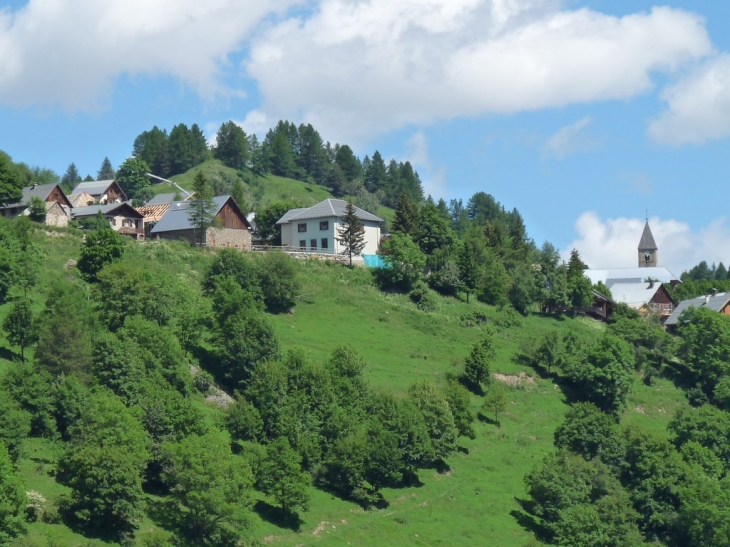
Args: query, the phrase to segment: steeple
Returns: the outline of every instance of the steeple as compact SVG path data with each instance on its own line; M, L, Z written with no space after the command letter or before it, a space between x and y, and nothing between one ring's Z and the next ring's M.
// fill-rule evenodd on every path
M654 267L658 266L658 249L652 233L647 219L638 247L638 262L639 267Z

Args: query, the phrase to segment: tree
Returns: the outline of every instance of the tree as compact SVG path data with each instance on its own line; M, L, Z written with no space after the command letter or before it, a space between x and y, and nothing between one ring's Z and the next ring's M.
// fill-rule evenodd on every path
M38 222L44 222L47 214L45 203L40 197L33 196L28 203L29 215L31 220Z
M462 289L466 292L467 304L469 301L469 294L475 291L479 280L480 270L476 258L476 250L472 241L466 241L460 246L457 256L457 262L459 270L459 275Z
M343 219L343 224L338 229L339 236L337 240L343 247L342 253L349 255L349 267L352 268L352 254L359 255L365 246L365 230L363 225L356 213L356 208L351 200L347 200L346 213Z
M455 425L460 435L465 436L471 439L476 439L476 434L473 426L474 416L471 410L471 402L469 392L465 389L461 383L454 379L448 381L444 389L444 393L454 418Z
M120 187L130 199L140 202L144 202L151 198L152 194L150 190L150 181L148 175L150 168L144 160L137 158L128 158L119 168L116 176L116 180Z
M37 329L30 303L26 298L21 298L16 301L3 322L3 330L6 332L8 340L15 345L20 346L22 360L25 361L24 352L25 348L36 341L37 337Z
M260 259L258 270L261 289L267 310L273 313L287 311L293 307L301 290L301 285L296 260L281 252L272 251L265 253Z
M104 266L120 258L124 251L124 242L119 234L110 228L103 228L89 234L86 237L77 266L83 277L88 281L93 282L98 281L98 275Z
M201 244L205 242L207 229L212 225L215 214L215 204L212 198L213 194L205 176L200 169L198 170L193 181L192 190L194 194L189 203L188 219L196 230L198 242Z
M502 427L498 416L507 409L507 402L502 384L498 382L492 382L484 398L482 407L484 411L494 413L495 421L499 427Z
M410 236L397 232L382 242L380 252L387 266L377 271L382 283L387 286L398 288L407 292L411 290L417 281L423 279L423 272L426 262L426 258Z
M8 156L4 154L0 154L0 206L5 206L21 202L23 193L22 190L23 186L21 180L13 166L11 161Z
M181 517L181 525L188 529L188 537L197 544L221 545L233 543L249 524L249 509L252 502L251 498L252 474L245 461L233 455L225 438L219 432L211 432L203 436L192 435L177 443L167 443L163 445L164 479L171 489L171 495L187 510Z
M220 160L226 165L235 169L241 170L248 166L250 157L249 142L245 133L241 127L231 120L221 125L216 135L216 145L213 151L214 157Z
M455 451L458 432L455 425L454 418L447 400L440 391L432 383L424 381L413 385L409 390L409 396L423 416L434 450L434 457L442 460Z
M411 236L413 238L417 237L418 231L419 214L417 208L407 193L404 190L400 195L396 209L394 220L391 228L393 232L398 232L402 234Z
M0 452L6 450L13 462L17 462L23 451L23 444L25 440L31 432L31 417L28 411L24 410L9 391L2 390L0 393ZM0 544L2 544L2 537L0 533ZM3 504L0 500L0 508Z
M115 171L108 157L105 157L103 161L97 174L96 180L100 181L105 180L113 180L115 177Z
M65 173L61 179L61 186L66 193L70 193L75 187L82 179L74 162L69 164L69 165Z
M578 250L572 249L567 269L567 274L568 293L571 304L574 308L587 307L593 300L592 285L590 281L584 274L584 270L589 267L582 261Z
M488 333L482 340L473 345L464 363L464 377L471 385L481 390L483 385L487 387L491 384L490 366L496 355L496 351L493 336Z
M581 456L587 460L591 460L598 457L607 465L617 468L623 455L623 444L615 417L602 411L592 403L584 403L580 402L573 405L566 414L564 421L556 430L554 436L557 449L564 449Z
M10 545L13 539L25 533L24 512L27 501L20 478L16 473L5 446L0 441L0 545Z
M106 393L100 393L93 397L88 408L71 430L71 440L59 463L59 474L72 490L69 508L76 519L86 527L106 532L113 531L120 535L129 534L137 527L142 511L144 496L142 489L142 473L147 463L146 436L144 429L120 400Z
M279 246L282 244L281 237L281 228L277 223L284 215L289 210L297 207L296 203L284 201L273 202L258 211L256 215L256 228L259 237L266 242L274 246Z
M292 449L286 437L280 437L267 446L266 457L257 474L259 478L257 483L262 492L272 496L286 513L296 512L298 510L307 511L310 497L308 489L311 484L311 476L301 469L302 457Z

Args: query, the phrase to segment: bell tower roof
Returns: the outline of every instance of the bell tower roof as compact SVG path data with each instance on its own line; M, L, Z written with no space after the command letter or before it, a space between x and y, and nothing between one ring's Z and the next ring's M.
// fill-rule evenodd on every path
M638 250L643 251L654 251L659 250L654 239L650 228L647 220L638 246Z

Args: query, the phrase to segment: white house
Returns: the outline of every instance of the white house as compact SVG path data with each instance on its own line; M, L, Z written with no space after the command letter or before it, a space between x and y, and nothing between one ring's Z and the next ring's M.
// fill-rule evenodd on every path
M291 209L276 223L281 226L282 245L312 252L338 254L344 251L338 241L340 227L343 226L346 213L347 201L339 199L328 199L308 208ZM381 235L381 227L384 220L356 206L356 215L364 225L365 235L365 245L361 254L377 254Z

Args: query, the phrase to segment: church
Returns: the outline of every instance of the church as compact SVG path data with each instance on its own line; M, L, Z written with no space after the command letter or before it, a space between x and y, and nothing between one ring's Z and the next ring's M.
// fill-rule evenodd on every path
M595 284L600 281L607 286L615 303L624 303L637 310L643 315L651 313L658 313L664 318L668 317L676 307L676 303L669 294L664 285L666 283L673 287L681 281L666 268L659 266L659 254L657 246L647 219L638 246L638 263L636 268L593 269L584 270L584 274Z

